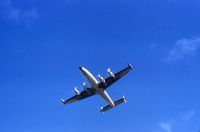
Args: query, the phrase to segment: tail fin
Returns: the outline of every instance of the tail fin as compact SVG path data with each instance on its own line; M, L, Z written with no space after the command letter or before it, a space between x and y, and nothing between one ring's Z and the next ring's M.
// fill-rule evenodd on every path
M126 102L126 98L123 96L124 97L114 102L114 105L117 106L125 102ZM102 113L106 112L106 111L111 109L112 108L114 107L112 106L110 104L104 107L101 107L100 112L104 112Z

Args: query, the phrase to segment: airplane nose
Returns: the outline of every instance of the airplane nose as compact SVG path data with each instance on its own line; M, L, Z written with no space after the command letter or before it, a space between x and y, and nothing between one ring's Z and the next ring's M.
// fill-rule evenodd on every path
M82 70L82 66L79 66L79 69Z

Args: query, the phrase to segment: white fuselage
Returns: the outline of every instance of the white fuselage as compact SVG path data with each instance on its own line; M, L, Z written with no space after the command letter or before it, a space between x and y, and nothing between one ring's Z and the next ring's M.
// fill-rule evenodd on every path
M96 90L97 94L98 94L104 99L112 106L114 107L115 106L112 100L106 91L98 86L99 82L97 80L87 69L83 67L79 67L81 71L91 85L93 89L94 88Z

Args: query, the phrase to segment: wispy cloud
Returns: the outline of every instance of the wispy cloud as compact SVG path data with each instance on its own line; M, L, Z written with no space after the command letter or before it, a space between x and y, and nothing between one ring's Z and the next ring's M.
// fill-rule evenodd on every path
M194 110L190 110L180 115L171 117L168 119L164 121L160 121L157 126L157 128L152 132L178 132L176 131L180 132L184 130L187 131L194 131L196 129L192 124L194 120L195 112Z
M189 111L182 116L183 121L186 121L187 122L191 120L191 119L195 114L196 113L192 110Z
M38 12L34 7L26 9L20 7L15 5L15 3L11 0L1 0L0 3L0 19L5 20L9 20L17 22L25 22L26 24L30 24L30 22L38 18L39 17L39 13Z
M156 43L151 43L149 49L151 50L149 51L154 51L156 49L157 45Z
M161 122L160 124L159 122L159 126L163 131L164 132L172 132L171 125L170 124L165 122Z
M168 63L169 63L180 60L184 59L184 57L191 56L191 55L195 55L200 48L200 38L188 39L184 39L186 38L178 40L177 40L169 52L168 56L165 58Z

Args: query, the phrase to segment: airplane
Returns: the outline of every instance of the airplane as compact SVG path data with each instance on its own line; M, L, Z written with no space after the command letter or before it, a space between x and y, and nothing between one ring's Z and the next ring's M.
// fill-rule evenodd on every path
M104 112L103 113L110 109L115 107L125 102L126 102L126 98L124 96L120 99L116 101L113 102L111 98L106 91L107 88L117 81L131 70L132 68L131 64L128 64L128 66L120 71L114 74L109 67L109 69L107 69L108 74L109 72L109 77L105 79L100 75L98 75L99 81L91 74L91 72L84 67L80 66L79 68L80 70L87 80L91 85L91 86L89 89L84 82L83 84L83 86L84 90L82 92L78 91L76 87L75 86L74 92L75 90L75 96L72 97L66 100L61 99L62 103L67 104L68 104L84 99L94 95L100 95L108 104L107 106L103 107L101 107L100 112Z

